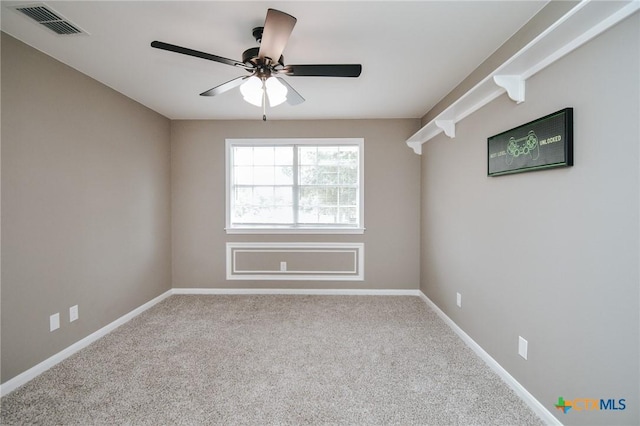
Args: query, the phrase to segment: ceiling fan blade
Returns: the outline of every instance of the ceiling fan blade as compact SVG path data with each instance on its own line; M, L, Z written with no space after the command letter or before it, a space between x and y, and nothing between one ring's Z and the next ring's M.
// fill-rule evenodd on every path
M323 65L287 65L281 72L289 76L308 76L331 77L359 77L362 70L362 65L358 64L327 64Z
M158 49L170 51L190 56L196 57L221 63L234 66L240 67L246 69L252 69L241 62L211 54L206 53L183 47L162 42L158 41L153 41L150 46Z
M269 58L275 63L279 60L286 45L297 20L296 18L283 12L273 9L268 9L266 17L259 51L258 55L260 59Z
M287 87L287 103L291 105L296 105L300 104L306 100L290 85L284 79L280 77L276 77L283 85Z
M226 82L204 92L199 95L202 96L215 96L223 93L236 87L241 85L244 81L251 76L241 76Z

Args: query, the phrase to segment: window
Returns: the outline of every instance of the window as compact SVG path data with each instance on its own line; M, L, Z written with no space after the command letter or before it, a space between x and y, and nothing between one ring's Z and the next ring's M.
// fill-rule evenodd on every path
M363 188L362 183L363 165L363 139L228 139L226 143L227 171L226 229L228 233L363 233Z

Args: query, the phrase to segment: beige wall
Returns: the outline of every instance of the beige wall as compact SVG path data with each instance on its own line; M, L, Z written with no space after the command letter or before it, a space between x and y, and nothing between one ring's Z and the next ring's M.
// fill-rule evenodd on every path
M170 167L169 120L66 66L2 33L2 278L1 334L2 342L2 382L8 380L169 289L170 285ZM61 329L49 333L49 316L57 312L61 315ZM80 319L69 324L69 307L78 304Z
M262 122L258 119L250 121L172 121L172 213L173 287L180 288L266 288L274 287L274 281L227 281L225 273L225 242L365 242L365 281L336 281L277 281L275 286L280 288L417 289L419 284L420 159L406 147L405 140L418 129L419 119L298 121L272 121ZM257 138L312 137L364 137L365 220L365 235L226 235L225 230L225 138Z
M527 100L518 106L504 95L457 124L455 140L440 135L422 146L422 220L421 287L424 292L564 424L639 424L639 373L639 217L640 17L638 13L526 81ZM575 167L487 178L486 138L566 107L574 107L575 145ZM572 412L565 415L552 407L560 395L566 399L581 398L627 399L626 411ZM529 341L528 361L517 356L518 335ZM462 293L462 309L455 307L456 292Z

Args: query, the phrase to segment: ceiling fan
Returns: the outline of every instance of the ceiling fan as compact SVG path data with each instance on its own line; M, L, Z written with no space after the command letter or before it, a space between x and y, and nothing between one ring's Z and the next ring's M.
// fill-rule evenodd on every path
M314 77L358 77L361 73L363 67L359 64L326 64L304 65L285 65L282 54L292 31L297 21L295 17L275 9L268 9L264 25L253 29L253 35L260 46L245 50L242 55L242 62L159 41L152 41L151 47L183 54L221 63L245 69L250 75L241 76L214 87L200 94L202 96L216 96L238 86L246 102L263 107L263 120L266 120L266 102L268 98L271 108L285 101L291 105L301 104L305 99L288 84L280 75Z

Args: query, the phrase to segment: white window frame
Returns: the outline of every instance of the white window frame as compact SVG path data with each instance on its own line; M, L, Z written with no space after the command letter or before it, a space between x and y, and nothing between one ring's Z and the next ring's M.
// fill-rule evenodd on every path
M364 138L282 138L272 139L268 138L238 139L225 139L225 230L227 234L364 234ZM357 145L359 149L359 166L358 182L359 188L358 213L359 223L357 227L334 227L327 225L307 227L303 226L289 226L285 225L281 227L266 226L255 226L231 227L231 198L232 168L232 148L236 146L258 146L262 144L267 146L282 145L311 145L316 146Z

